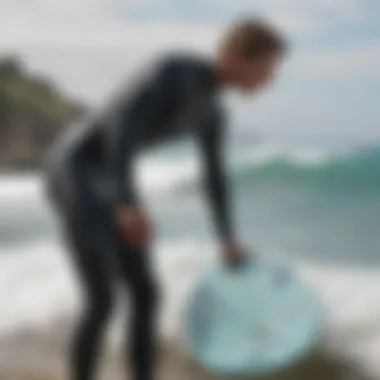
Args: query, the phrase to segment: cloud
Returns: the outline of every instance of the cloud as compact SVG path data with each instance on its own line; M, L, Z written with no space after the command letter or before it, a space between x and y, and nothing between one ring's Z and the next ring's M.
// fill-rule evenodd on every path
M173 46L185 45L205 49L210 49L217 38L218 33L223 25L215 23L201 23L194 21L176 21L154 20L147 22L135 22L122 17L117 12L121 4L124 12L129 8L138 9L149 7L160 6L165 0L136 0L123 2L119 0L68 0L29 0L29 2L23 2L17 1L0 4L0 22L3 32L0 36L0 46L2 50L11 49L20 51L32 48L51 48L70 49L79 48L88 49L95 48L99 50L120 48L138 54L142 51L152 51Z
M350 79L366 78L374 80L380 80L380 38L379 41L369 44L354 46L345 49L339 48L334 50L314 51L301 54L295 58L292 64L289 68L291 72L306 75L322 76L332 78L352 78Z
M3 32L0 36L0 51L20 51L30 68L55 78L67 93L80 97L91 103L97 103L147 57L160 50L176 47L188 47L208 51L212 49L224 25L221 20L169 19L160 18L135 21L120 15L127 9L160 9L169 5L169 0L126 1L112 0L31 0L27 1L3 0L0 6L0 21ZM334 49L326 43L342 25L350 25L379 17L374 9L380 1L372 6L368 0L256 0L238 1L216 0L215 5L209 4L211 16L215 10L224 8L229 17L239 13L227 9L256 9L272 19L293 36L316 36L323 48L303 50L297 48L287 66L288 84L271 97L267 106L263 105L254 109L255 116L262 114L262 125L269 125L274 129L280 129L285 119L290 129L300 128L312 117L316 124L323 117L325 129L334 128L337 116L332 116L331 105L336 100L325 90L318 90L311 85L308 94L299 91L298 107L305 111L300 115L294 112L293 88L304 86L302 82L317 78L321 86L335 83L339 78L350 83L350 91L355 92L356 88L355 81L363 78L373 81L379 81L380 53L380 44L376 42L361 44L352 42ZM244 119L252 120L252 105L247 105L246 112L240 112ZM343 110L347 108L343 96L339 113L342 123L346 121ZM362 112L370 120L374 111ZM355 115L351 115L352 123L355 124ZM339 97L339 89L334 96Z
M230 12L238 14L257 13L269 18L290 33L300 35L306 33L316 35L322 35L332 30L335 30L348 25L357 24L372 19L380 20L380 2L376 0L268 0L264 1L260 0L207 0L216 8L224 8Z
M70 27L66 24L62 25L53 21L37 24L26 33L21 33L15 29L13 35L0 36L0 52L18 51L30 67L35 71L40 71L57 79L62 86L67 87L67 92L76 93L91 101L95 101L103 94L109 91L120 78L126 75L144 60L148 59L156 53L177 48L194 49L205 52L211 51L218 38L220 27L213 25L189 23L151 23L144 25L126 23L110 22L103 20L95 23L93 18L91 22L84 25L73 21Z
M31 0L27 2L15 0L3 0L0 4L0 22L3 32L0 36L0 52L19 52L33 71L40 71L57 79L67 92L77 94L91 101L96 101L141 61L159 51L180 47L195 48L205 52L211 50L217 39L222 25L215 23L198 23L194 21L175 21L155 20L147 22L134 22L120 16L120 10L152 8L162 6L168 1L164 0Z
M0 5L0 22L3 32L0 36L0 48L19 49L33 47L90 48L127 48L153 50L157 47L185 44L209 49L216 40L218 33L224 26L225 19L208 22L178 17L175 21L151 16L145 21L136 22L127 17L131 10L149 10L150 16L153 9L171 5L175 9L175 5L168 0L29 0L28 2L19 0L3 0ZM259 12L268 17L288 34L304 37L308 34L316 35L328 33L329 30L345 23L355 22L380 13L380 2L364 0L212 0L202 0L204 10L208 8L211 15L224 8L234 10L234 12L227 11L229 18L251 11Z
M19 0L4 0L0 6L0 21L3 32L0 37L0 46L19 48L34 46L53 46L110 47L141 44L156 45L181 42L203 44L215 39L217 32L222 26L221 22L204 22L178 17L176 21L169 21L162 18L148 18L146 22L136 22L128 18L129 10L149 10L150 16L153 9L171 5L176 9L174 4L167 0L31 0L27 2ZM261 13L270 18L284 30L293 35L302 36L306 33L316 34L325 32L341 23L353 22L380 12L380 6L373 5L369 0L254 0L209 0L202 3L205 11L208 7L210 15L223 8L234 10L236 12L227 12L231 17L251 11ZM177 5L179 11L181 6Z
M380 3L376 0L287 0L268 0L264 1L258 0L208 0L208 2L216 7L224 7L231 10L236 9L247 10L257 10L266 13L271 16L277 16L286 13L296 16L307 16L311 18L318 18L322 16L328 16L343 20L347 20L368 15L380 9Z

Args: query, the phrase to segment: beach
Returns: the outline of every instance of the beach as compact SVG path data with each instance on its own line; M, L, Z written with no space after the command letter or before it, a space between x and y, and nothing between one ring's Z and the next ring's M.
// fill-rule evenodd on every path
M309 358L284 372L271 377L275 379L310 379L379 380L380 376L379 356L380 352L380 272L378 256L380 245L378 234L380 209L378 165L379 149L337 152L268 148L239 150L231 167L237 202L238 226L244 240L260 248L260 252L285 259L315 290L325 310L325 327L318 350ZM1 178L0 197L0 308L2 315L0 322L0 380L58 380L67 378L66 362L68 343L81 306L80 291L60 236L60 229L45 199L38 173L6 175ZM197 379L202 380L214 379L189 354L183 335L183 313L186 295L206 265L217 258L217 247L204 203L201 199L196 166L184 149L169 151L166 155L147 159L141 169L140 182L159 236L152 252L162 288L163 300L160 322L160 356L161 378L167 380ZM123 379L123 368L128 368L122 348L128 309L124 305L128 300L127 289L120 289L120 306L110 327L107 347L102 358L103 378L113 380Z
M40 270L35 272L35 280L28 283L21 283L20 279L25 274L18 263L18 278L13 274L14 283L8 282L9 299L13 298L12 290L24 295L24 300L14 300L12 307L4 311L10 322L0 337L0 380L54 380L67 379L67 356L70 339L80 308L80 293L64 255L52 257L45 252L35 253L34 264L25 263L25 268L33 271L33 265ZM343 312L351 302L359 303L358 294L355 299L350 298L351 292L348 285L354 278L340 284L330 298L322 297L327 314L327 323L321 337L320 344L312 355L280 373L264 377L238 377L241 379L296 380L300 379L363 380L376 380L379 369L374 348L380 332L380 324L367 319L368 309L362 321L358 319L358 314L348 316ZM193 358L187 347L182 328L183 309L186 294L195 278L194 269L200 265L201 260L190 257L182 257L160 266L160 274L162 286L163 301L160 319L159 361L160 379L177 380L188 379L211 380L220 378L209 373ZM120 304L111 323L101 362L102 379L124 379L129 366L122 348L125 337L125 322L128 318L127 307L122 307L125 303L125 292L120 292ZM336 274L304 269L307 278L313 278L316 286L321 281L328 286L333 284L332 280ZM36 296L42 292L46 283L53 284L59 272L62 278L49 289L49 299L40 299ZM370 287L377 282L376 276L355 279L357 285ZM183 279L179 286L173 287L172 278L176 274ZM10 315L22 315L22 319L10 319ZM19 284L18 290L15 286L15 282ZM341 303L336 307L338 299ZM8 269L12 267L8 262ZM334 310L334 306L341 311ZM25 309L31 312L26 314Z
M54 322L44 329L21 330L1 338L0 351L0 380L63 380L68 378L68 374L66 362L67 351L72 323L62 319ZM179 342L168 341L163 339L159 347L159 379L174 380L191 380L245 379L294 380L308 379L313 380L325 379L330 380L366 380L377 379L367 374L361 367L335 354L324 352L322 347L310 356L288 369L276 374L265 376L220 377L212 375L199 365ZM99 379L108 379L117 380L125 379L125 373L128 373L128 364L123 359L124 353L114 345L109 336L107 345L102 356Z

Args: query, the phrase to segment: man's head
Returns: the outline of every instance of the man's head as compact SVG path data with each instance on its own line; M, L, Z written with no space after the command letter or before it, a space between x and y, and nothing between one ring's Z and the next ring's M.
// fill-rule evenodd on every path
M286 45L281 35L271 26L262 21L256 20L244 20L236 23L229 29L221 42L216 62L219 72L219 78L225 86L239 89L248 92L261 89L269 83L286 50Z

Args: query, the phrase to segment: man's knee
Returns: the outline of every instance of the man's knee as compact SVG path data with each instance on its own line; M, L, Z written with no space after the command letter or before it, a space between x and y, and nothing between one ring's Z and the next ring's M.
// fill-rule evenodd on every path
M87 301L85 304L86 313L92 318L102 322L108 319L112 313L115 307L115 298L113 294L109 291L101 291L103 292L98 292L91 295L87 297Z
M160 299L160 289L156 281L150 278L148 279L143 279L139 281L134 282L131 286L131 295L133 302L138 309L152 312L156 309L159 303Z

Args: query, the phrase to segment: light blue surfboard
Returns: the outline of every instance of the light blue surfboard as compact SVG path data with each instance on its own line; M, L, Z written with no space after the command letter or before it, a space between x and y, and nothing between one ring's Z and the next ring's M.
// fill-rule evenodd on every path
M263 373L274 372L291 365L310 353L318 342L322 325L322 309L317 297L309 286L287 267L260 257L250 258L241 268L229 269L220 264L209 267L191 293L186 306L186 334L190 348L197 359L212 372L223 374Z

